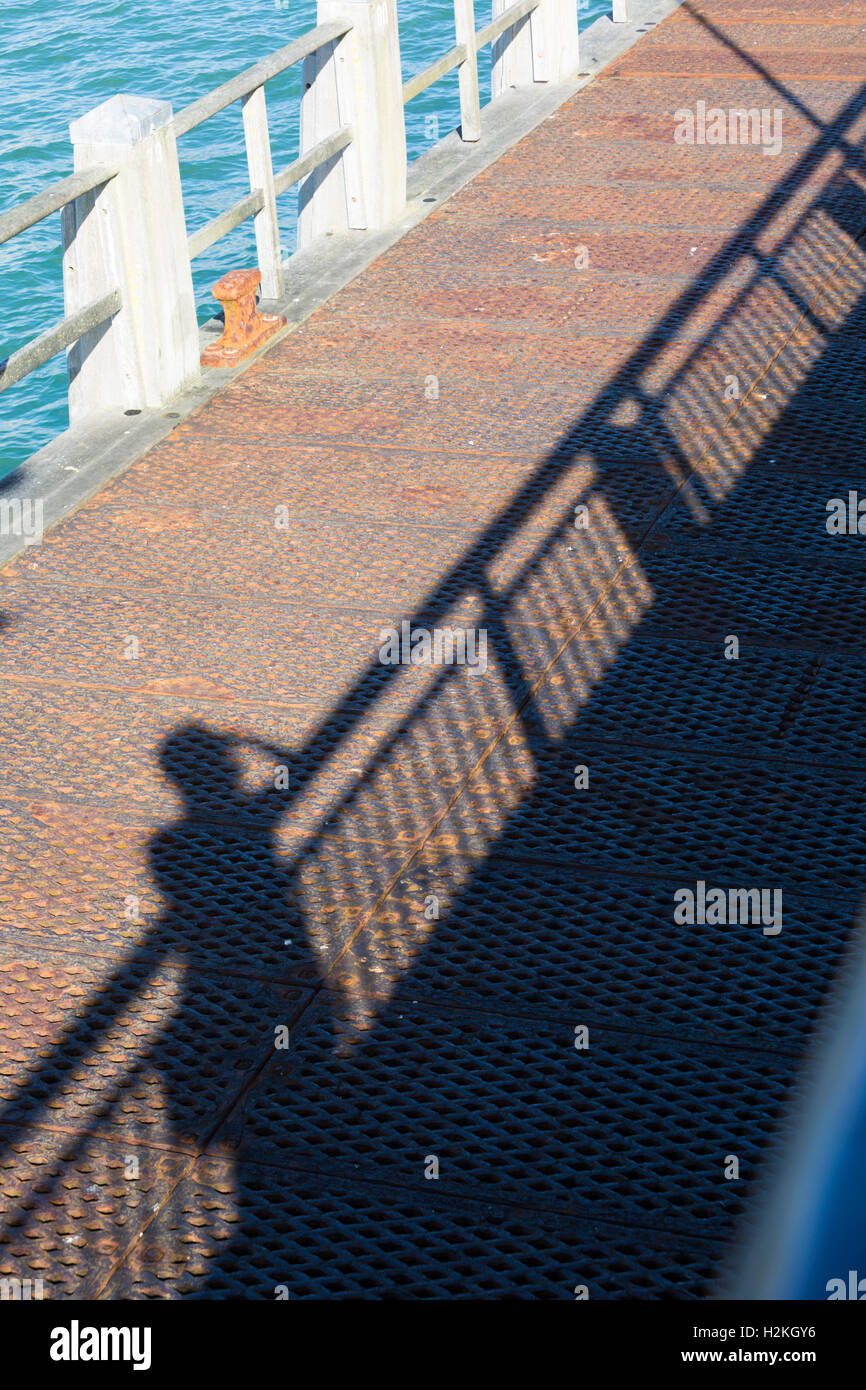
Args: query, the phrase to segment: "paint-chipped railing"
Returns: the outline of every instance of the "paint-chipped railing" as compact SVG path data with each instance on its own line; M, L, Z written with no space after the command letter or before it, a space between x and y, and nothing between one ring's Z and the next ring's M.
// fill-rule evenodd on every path
M161 408L199 379L202 368L190 262L247 220L253 219L263 298L277 301L284 294L284 270L278 226L277 198L299 185L298 249L303 249L326 233L381 229L398 221L406 209L405 103L455 69L459 75L462 140L475 142L482 134L476 53L492 43L491 101L506 89L559 80L578 69L577 6L575 0L492 0L492 20L476 30L474 0L454 0L456 47L403 84L395 0L318 0L317 27L173 115L170 103L136 96L115 96L71 125L75 173L0 216L0 245L61 210L65 317L0 363L0 391L7 389L62 351L68 352L70 422L76 424L100 413ZM237 101L241 106L251 192L191 234L187 235L176 141ZM267 82L300 61L303 65L299 156L280 171L273 170L265 89ZM625 0L614 0L614 19L625 20Z

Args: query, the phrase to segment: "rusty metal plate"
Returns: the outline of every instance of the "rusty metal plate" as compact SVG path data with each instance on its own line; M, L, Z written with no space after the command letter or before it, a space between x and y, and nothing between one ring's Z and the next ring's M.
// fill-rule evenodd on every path
M859 45L866 49L862 24L853 14L847 23L838 17L830 18L820 24L814 24L814 10L802 10L798 13L798 7L784 6L777 0L768 0L759 21L741 22L731 10L724 23L724 36L732 43L753 53L760 46L773 53L775 61L788 62L789 49L829 54L828 66L835 55L850 44L855 50ZM707 35L702 25L686 13L677 24L667 22L655 27L642 41L641 48L654 53L661 49L681 50L706 48ZM737 6L737 12L755 8L748 0ZM712 7L706 6L702 8L702 15L711 16ZM834 12L836 7L831 3L827 9ZM822 21L827 12L822 10Z
M495 1204L454 1200L436 1193L402 1193L391 1187L251 1164L240 1167L204 1158L174 1192L144 1240L132 1250L107 1286L104 1295L111 1299L237 1298L269 1300L355 1298L450 1299L574 1299L578 1285L585 1285L589 1298L703 1298L712 1291L720 1244L694 1235L685 1240L567 1218Z
M45 1129L0 1127L0 1210L0 1281L13 1280L11 1296L52 1299L84 1299L98 1297L105 1283L126 1251L138 1241L189 1164L183 1157L128 1145L109 1144L89 1136L69 1137Z
M466 535L445 526L411 531L382 523L316 523L308 518L294 520L290 531L276 529L274 510L228 515L221 509L146 508L140 505L123 509L84 509L17 567L18 571L68 583L89 570L89 558L97 548L104 557L100 583L123 589L199 594L209 585L228 598L244 596L283 603L314 602L330 594L335 605L375 611L418 603L441 575L459 562L465 548ZM326 586L319 581L327 568L330 577Z
M815 51L809 46L798 48L789 43L784 52L787 81L825 79L830 70L833 82L858 82L863 72L863 49L855 43L860 36L858 29L851 29L855 41L849 48L844 34L838 35L836 45ZM689 77L694 73L695 49L689 46L675 47L669 42L663 48L639 44L619 60L608 73L609 78L642 76L675 79L682 75ZM759 45L750 46L747 53L742 55L722 44L717 44L708 60L712 70L705 75L715 82L746 77L755 71L755 64L759 64L770 73L778 61L777 50Z
M856 891L840 892L829 899L802 891L784 892L784 930L773 939L754 926L683 927L674 921L675 894L682 881L623 876L588 863L577 870L497 851L440 848L438 843L419 854L327 979L328 986L402 1004L411 1015L409 1000L436 1000L507 1016L575 1018L592 1027L596 1022L627 1030L799 1056L814 1034L843 967L859 904Z
M285 444L284 458L269 465L260 448L265 436L250 435L236 443L234 455L190 456L173 434L130 473L101 490L93 505L126 508L183 502L192 480L218 488L226 506L253 514L287 504L290 519L310 513L335 519L359 515L391 522L481 526L492 521L525 482L532 485L539 459L507 454L491 458L477 454L461 458L429 451L406 452L398 450L297 444L287 430L280 437ZM335 468L339 470L341 483L338 495L331 488ZM440 377L440 387L447 390L447 378ZM423 381L418 394L423 399Z
M10 682L5 689L4 745L0 759L4 788L0 803L0 818L19 813L62 818L62 804L70 806L68 830L74 831L76 802L118 823L158 828L185 821L222 822L239 831L271 833L287 853L352 802L355 838L411 841L425 826L416 816L426 795L435 811L442 793L453 787L453 769L427 772L418 763L448 736L469 765L504 728L515 707L492 657L487 673L470 674L458 667L435 672L429 690L414 684L419 698L412 720L378 718L380 685L373 668L365 701L327 720L319 709L308 712L214 702L149 699L146 692L104 698L101 722L92 722L93 696L89 689L26 688ZM40 735L35 741L21 736L25 725ZM105 758L106 742L116 753L110 761Z
M857 0L827 0L820 13L820 23L816 23L815 10L810 0L755 0L738 0L734 9L730 0L707 0L701 7L701 17L726 26L749 22L760 25L808 24L813 31L822 27L861 22L861 12ZM675 11L664 23L668 25L688 26L697 34L706 32L698 27L693 14L684 9Z
M395 412L375 414L379 393L387 389L391 400L418 405L427 424L435 424L437 407L451 396L470 410L479 400L507 402L510 386L512 406L543 391L549 374L569 372L578 386L587 381L603 382L606 361L622 349L612 336L591 346L556 330L524 333L517 352L514 339L505 326L477 315L448 322L447 333L434 317L416 317L411 328L399 317L399 302L392 275L387 275L369 303L363 287L353 299L351 286L337 297L321 320L310 319L206 407L215 429L227 428L232 413L255 399L285 404L280 380L289 366L301 398L308 391L312 404L324 381L333 381L339 391L369 389L369 422L379 425L379 435L368 440L369 447L389 449L400 443L386 428ZM551 219L532 240L515 223L505 245L514 281L532 283L544 278L544 267L531 256L544 252L548 229L559 225ZM250 438L293 446L303 441L293 412L277 409L270 423L276 434L267 435L268 421L249 412L249 430L235 446ZM454 288L453 266L434 245L427 249L419 274L428 282ZM496 275L486 260L465 266L463 273L484 288L496 283ZM440 400L424 395L429 372L440 375ZM479 254L485 239L484 228L477 228L472 242ZM277 459L267 450L260 464L273 473ZM419 453L435 449L431 430L418 448ZM519 451L512 437L500 452L512 455ZM561 283L560 267L553 266L552 282ZM466 440L456 453L471 454ZM461 238L453 248L459 253L465 246ZM388 312L379 312L384 298L388 300ZM579 290L579 272L570 286ZM398 412L397 427L408 424ZM496 466L490 457L482 469Z
M419 666L401 669L378 662L382 630L401 622L402 609L351 613L262 602L253 607L239 599L208 599L189 594L173 597L111 589L80 590L52 585L24 584L4 588L0 601L8 621L0 642L0 676L18 681L24 669L30 682L68 684L112 693L108 698L122 699L125 690L145 696L272 705L319 706L341 716L375 700L384 720L408 711L430 690L439 673ZM474 592L457 603L458 585L429 619L467 623L479 617L479 601ZM413 612L414 621L423 625L424 609ZM323 663L322 644L326 639L329 658Z
M464 601L467 592L483 585L490 565L506 544L513 548L521 537L527 555L545 546L551 552L566 531L572 552L585 538L574 535L574 507L591 493L598 472L586 460L565 457L503 498L501 507L485 529L438 524L412 527L350 518L321 521L302 514L290 518L277 530L274 507L253 511L136 505L85 508L8 572L18 582L31 576L67 585L76 581L85 589L92 574L88 558L97 547L104 558L99 583L119 589L199 595L209 583L227 600L248 596L253 603L322 604L327 597L316 577L328 567L334 604L343 610L360 609L370 613L371 645L379 646L375 611ZM610 487L617 487L620 530L640 536L674 492L670 478L646 469L610 468ZM589 569L594 559L585 542L579 559ZM14 647L16 632L10 623L7 645ZM265 610L259 618L263 624L272 616Z
M0 946L0 990L3 996L3 1054L0 1066L0 1125L52 1129L80 1139L89 1134L162 1148L194 1150L228 1110L243 1087L274 1048L275 1027L290 1025L309 997L302 989L280 989L214 974L186 971L169 961L135 956L109 969L107 962L28 948L22 953L6 940Z
M38 946L80 957L105 957L116 965L131 958L152 964L168 959L192 969L220 971L277 982L299 977L316 984L362 921L398 875L411 852L406 846L351 841L338 827L310 841L267 845L235 828L202 823L144 833L87 815L85 826L80 809L43 807L38 815L8 815L4 822L7 861L0 876L0 917L5 941L24 954Z
M789 1060L722 1045L712 1048L625 1033L600 1024L592 1029L586 1050L575 1047L575 1028L585 1020L572 1012L552 1023L456 1009L412 999L411 981L388 999L324 992L301 1018L291 1050L270 1064L248 1091L230 1129L214 1137L213 1154L235 1154L239 1169L254 1160L320 1169L426 1192L429 1157L438 1158L439 1192L544 1209L718 1238L728 1236L752 1185L792 1080ZM724 1154L740 1154L743 1178L737 1183L724 1181Z
M709 190L725 191L736 200L743 195L743 184L754 184L756 154L761 157L761 149L747 143L722 146L678 145L675 160L671 159L670 143L677 124L671 107L667 112L657 111L646 114L645 123L635 129L635 138L616 143L581 129L551 129L545 149L543 167L534 184L531 170L521 162L497 172L495 185L528 189L541 182L552 191L573 183L578 156L581 186L602 190L619 185L631 186L635 192L652 184L657 196L687 188L699 178ZM548 263L544 258L533 260L527 243L544 232L541 219L535 216L528 221L501 220L503 267L508 273L522 265L527 271ZM489 235L490 225L484 222L480 214L470 221L450 224L450 237L469 256L469 274L493 276L493 268L485 263L482 250L484 234ZM796 108L785 108L783 147L774 158L776 176L794 168L814 134L814 125L801 116L796 139L788 115L797 121ZM832 149L798 184L797 199L826 182L828 171L844 168L845 155ZM653 243L660 234L649 229L632 228L631 236ZM431 271L442 273L441 263L437 263L434 245L427 249ZM669 269L661 257L651 266L652 274L665 275ZM566 229L573 230L571 216L566 218ZM619 116L622 121L638 117ZM554 218L551 228L559 226Z

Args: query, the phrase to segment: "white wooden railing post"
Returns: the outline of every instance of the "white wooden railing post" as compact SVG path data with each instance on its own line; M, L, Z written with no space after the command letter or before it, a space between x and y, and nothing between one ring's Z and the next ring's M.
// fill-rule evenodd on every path
M461 119L461 136L464 141L476 141L480 139L481 133L480 101L475 34L474 0L454 0L455 16L455 31L457 44L467 46L467 57L459 68L459 84Z
M624 23L629 22L628 7L628 0L612 0L612 22L617 23Z
M62 215L64 300L67 315L116 288L121 292L121 310L105 325L84 335L68 353L70 422L107 410L160 408L200 377L199 340L171 104L125 94L110 99L70 125L76 173L98 166L117 166L120 172L105 185L67 205Z
M576 0L539 0L539 4L527 20L505 32L492 46L491 94L493 99L510 87L526 87L538 82L553 82L564 80L579 67L577 5ZM494 19L509 8L514 0L493 0L492 11Z
M242 100L243 121L251 192L261 189L264 199L263 206L254 219L258 264L261 275L261 294L263 298L275 300L282 297L284 286L284 280L265 92L265 88L261 85Z
M344 126L352 126L354 140L340 155L307 177L300 186L298 240L301 248L323 233L344 231L348 228L380 229L396 221L405 212L407 175L405 130L396 0L318 0L317 23L346 19L354 27L347 35L305 60L301 114L301 155Z

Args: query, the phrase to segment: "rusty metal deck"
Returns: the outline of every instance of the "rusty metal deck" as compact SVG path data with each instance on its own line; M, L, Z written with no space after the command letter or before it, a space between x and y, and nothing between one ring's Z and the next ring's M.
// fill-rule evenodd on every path
M866 487L861 444L866 406L866 22L857 0L712 0L679 10L183 425L3 572L2 613L0 1196L0 1276L43 1277L49 1297L557 1297L707 1297L747 1220L861 904L864 870L864 538L826 532L827 500ZM486 630L488 666L392 667L377 660L382 631L403 621ZM784 926L676 924L674 892L696 884L784 891ZM675 144L675 111L697 104L782 111L784 146Z

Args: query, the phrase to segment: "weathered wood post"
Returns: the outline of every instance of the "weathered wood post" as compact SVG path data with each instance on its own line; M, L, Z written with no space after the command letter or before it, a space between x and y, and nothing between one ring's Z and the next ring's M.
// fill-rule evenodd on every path
M121 310L106 324L85 334L68 353L70 423L74 423L101 411L159 408L200 378L199 341L171 104L146 98L118 94L70 125L76 173L98 166L115 166L119 173L104 186L69 203L62 215L64 301L67 315L117 287L121 297Z
M277 300L283 295L284 280L265 92L263 85L247 95L242 102L243 119L250 186L251 190L262 189L264 199L262 209L255 215L254 224L259 268L261 272L261 294L266 299Z
M525 87L537 82L554 82L563 80L577 69L579 63L577 6L574 0L541 0L529 17L505 32L493 43L491 93L494 98L510 87ZM493 0L493 18L509 9L514 0Z
M478 141L481 135L480 100L475 39L474 0L454 0L455 14L455 32L457 44L466 46L467 56L458 70L461 116L461 136L464 141Z
M395 222L405 212L407 171L405 130L396 0L318 0L317 23L343 19L353 25L351 32L304 60L300 150L302 155L344 126L352 126L354 140L342 153L308 176L300 186L298 240L301 248L320 235L354 228L374 230Z

